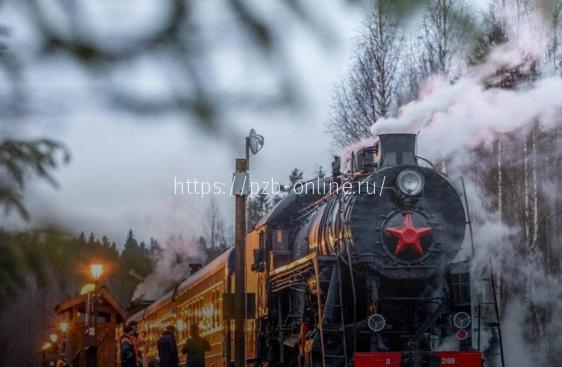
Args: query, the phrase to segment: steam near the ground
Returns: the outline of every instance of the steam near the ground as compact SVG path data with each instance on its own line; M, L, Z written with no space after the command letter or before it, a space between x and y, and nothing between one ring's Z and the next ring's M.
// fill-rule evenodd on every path
M163 248L155 252L155 262L154 271L144 279L144 281L137 286L133 295L132 299L156 300L160 297L167 291L189 276L191 270L189 265L196 264L202 264L204 261L204 252L200 241L186 240L180 235L170 237Z
M526 82L514 89L493 88L495 78L501 78L498 70L517 69L526 74L538 62L543 54L547 39L542 29L539 13L530 16L526 23L511 28L510 42L494 49L486 61L481 65L470 68L456 81L450 82L436 75L427 80L418 99L402 107L397 117L380 120L371 128L373 134L384 132L419 132L418 154L434 161L446 161L449 178L464 176L468 179L467 187L473 218L476 224L475 233L476 254L474 264L474 279L481 279L481 270L491 262L500 264L505 288L524 290L508 300L503 313L504 340L506 364L512 367L548 366L547 343L556 348L562 345L562 290L562 280L546 272L538 255L521 256L516 247L518 235L522 229L510 227L501 221L500 215L491 210L490 200L476 181L471 181L471 170L480 163L475 163L473 150L478 147L491 145L501 134L525 137L537 123L543 131L554 128L559 124L562 110L562 79L558 77L544 77L538 80ZM547 310L550 318L541 334L544 338L531 347L524 334L529 333L529 323L535 316L528 310L531 303L535 306ZM547 182L538 182L547 191L552 191Z

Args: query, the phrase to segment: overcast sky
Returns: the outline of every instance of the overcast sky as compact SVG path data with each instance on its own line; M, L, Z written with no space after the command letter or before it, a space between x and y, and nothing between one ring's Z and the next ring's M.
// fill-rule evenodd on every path
M54 137L64 142L73 154L70 164L59 169L54 175L61 186L56 190L44 183L32 183L26 192L26 204L32 216L31 223L24 223L13 215L3 219L3 225L13 228L55 223L73 232L93 232L98 236L107 234L120 245L131 227L142 241L152 237L163 240L173 234L194 235L200 232L201 218L209 200L191 196L174 196L174 177L230 182L235 159L243 154L243 138L252 127L265 137L265 146L259 154L251 159L252 178L285 181L294 166L303 169L306 177L311 177L318 164L328 170L330 165L330 138L325 132L325 123L330 117L334 85L344 77L351 58L351 51L361 23L361 11L343 0L331 2L316 12L316 21L326 28L327 37L319 37L290 17L281 19L282 46L287 59L267 61L288 63L298 87L301 108L270 111L234 107L222 123L222 134L209 134L191 121L189 116L176 113L153 116L145 116L114 110L101 97L104 86L73 61L62 57L38 61L33 55L34 40L33 31L15 5L0 7L0 15L12 29L8 45L19 52L26 65L25 82L33 102L34 113L16 121L18 128L10 131L14 135ZM216 39L208 44L211 61L204 65L205 73L212 75L217 88L267 91L269 80L276 79L275 69L247 58L248 47L228 30L228 16L219 12L221 1L212 1L199 9L201 17L213 18L222 28ZM122 1L119 7L106 0L91 10L91 22L102 36L106 31L111 34L149 27L154 18L158 18L157 2L147 0L139 2ZM170 70L162 59L133 64L113 79L127 87L140 89L148 95L160 93ZM233 198L217 197L223 214L228 223L233 221ZM267 17L275 18L277 9L261 6Z
M153 115L136 114L116 109L105 97L114 90L131 91L155 100L184 87L182 65L161 54L151 54L107 71L108 75L95 74L66 56L38 57L37 31L29 20L29 14L18 1L3 2L0 8L0 21L10 30L3 42L23 66L23 84L31 113L12 119L6 116L0 125L0 132L18 136L45 136L58 139L66 144L73 156L70 164L57 170L54 176L61 186L56 190L42 182L32 181L25 192L26 204L32 216L30 223L22 222L16 215L1 218L1 226L20 229L52 223L62 226L72 233L93 232L98 236L106 234L121 245L130 227L142 241L153 237L163 240L172 234L197 235L210 197L174 196L174 178L230 182L235 158L242 156L244 137L252 127L265 137L265 146L257 156L252 158L251 171L253 179L286 182L290 171L296 167L304 170L305 178L311 177L319 164L329 171L332 149L324 126L330 118L333 92L348 71L356 39L363 26L362 5L345 0L319 2L304 0L300 1L308 20L288 11L283 2L251 0L251 10L271 26L275 33L275 47L279 52L264 56L254 40L245 35L238 19L234 19L225 0L207 0L193 3L198 32L204 55L196 66L198 75L216 94L215 103L223 110L218 131L208 133L190 115L177 112ZM77 19L89 36L112 47L149 33L160 25L166 14L162 0L78 1L81 11L70 23L61 16L59 1L41 1L53 26L63 32ZM269 94L287 74L295 87L297 104L291 108L260 108L223 102L220 96L250 93L260 96ZM221 194L217 199L226 222L233 223L233 198ZM0 73L0 97L6 93L9 77ZM480 0L471 5L483 10L487 7L485 0Z

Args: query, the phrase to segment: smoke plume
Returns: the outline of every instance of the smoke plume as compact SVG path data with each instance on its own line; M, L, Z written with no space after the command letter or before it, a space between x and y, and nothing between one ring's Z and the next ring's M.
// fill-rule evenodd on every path
M132 299L156 300L172 288L191 275L191 264L202 264L204 261L204 253L202 244L198 241L190 240L185 240L181 235L170 237L166 242L164 247L154 252L154 271L144 279L144 281L138 285L134 292Z

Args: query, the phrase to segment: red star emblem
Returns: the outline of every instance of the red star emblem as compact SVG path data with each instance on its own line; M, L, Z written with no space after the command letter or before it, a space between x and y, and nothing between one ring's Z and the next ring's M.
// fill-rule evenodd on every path
M413 218L411 213L406 213L404 216L404 221L401 227L396 227L386 228L386 232L398 239L394 254L396 257L408 247L412 247L421 257L424 253L420 240L423 236L432 231L432 228L426 227L415 228L413 222Z

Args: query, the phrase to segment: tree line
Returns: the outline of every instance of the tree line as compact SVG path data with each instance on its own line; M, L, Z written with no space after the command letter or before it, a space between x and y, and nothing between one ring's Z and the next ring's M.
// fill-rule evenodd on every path
M105 273L102 281L123 305L127 307L132 293L142 277L148 275L152 269L151 253L157 250L160 244L155 240L151 240L149 244L137 241L132 230L128 234L126 241L121 245L122 251L118 251L118 246L105 235L100 238L82 233L77 236L68 235L55 230L46 229L17 232L0 230L0 258L2 270L0 276L0 354L7 365L31 365L38 355L29 352L38 350L40 341L45 339L57 324L52 318L54 306L66 298L76 295L85 284L92 282L89 273L88 265L94 261L99 261L104 265Z

